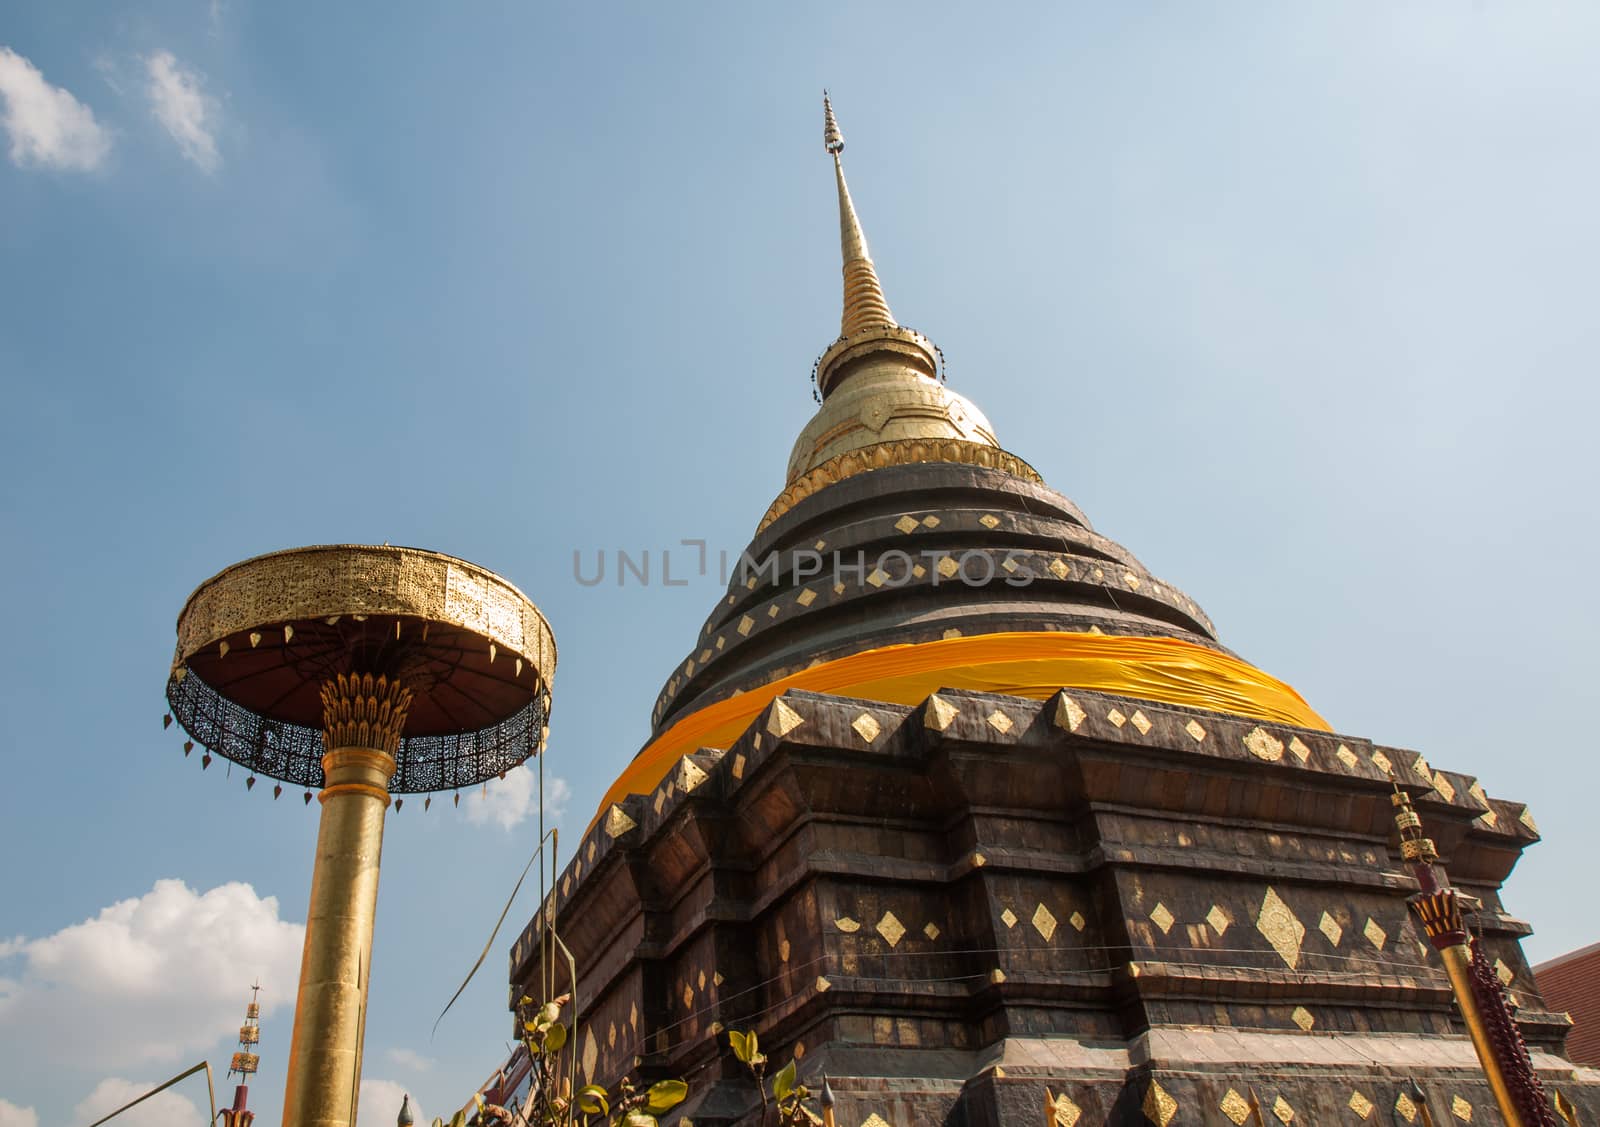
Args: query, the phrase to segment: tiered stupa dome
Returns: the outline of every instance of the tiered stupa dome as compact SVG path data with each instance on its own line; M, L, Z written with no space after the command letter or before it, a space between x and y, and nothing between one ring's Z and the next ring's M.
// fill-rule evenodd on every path
M822 405L800 433L789 462L786 487L766 513L732 580L691 649L667 679L652 713L652 740L609 792L603 805L653 786L677 758L702 746L726 746L768 700L790 688L909 703L945 686L975 688L1041 698L1071 684L1312 726L1325 725L1292 689L1230 655L1193 599L1147 570L1127 549L1097 533L1073 501L1046 486L1031 465L1003 449L990 422L976 405L943 384L939 350L925 335L894 321L843 174L841 133L825 97L825 144L833 160L839 201L844 296L840 335L818 360L815 378Z

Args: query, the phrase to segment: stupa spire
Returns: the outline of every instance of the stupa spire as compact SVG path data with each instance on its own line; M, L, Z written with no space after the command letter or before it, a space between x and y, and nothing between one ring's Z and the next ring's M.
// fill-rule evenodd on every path
M843 306L840 335L847 339L865 331L896 325L880 284L846 181L841 160L844 142L826 90L824 96L825 128L825 149L833 158L836 176L840 216L843 281Z

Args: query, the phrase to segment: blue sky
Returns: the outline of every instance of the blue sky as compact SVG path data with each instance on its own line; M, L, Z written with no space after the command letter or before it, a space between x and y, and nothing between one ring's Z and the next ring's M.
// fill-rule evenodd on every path
M1002 11L881 4L802 11L754 5L91 3L12 3L0 19L0 381L0 582L10 595L0 677L7 771L0 810L0 1127L82 1123L204 1055L224 1064L251 977L262 974L268 1008L255 1106L276 1122L317 809L186 758L159 722L175 614L198 581L239 558L295 544L385 540L446 550L502 572L542 605L561 645L548 769L569 792L564 823L574 840L602 790L643 740L655 695L718 594L712 581L672 589L575 583L573 551L660 550L692 537L737 551L781 487L789 445L810 414L809 363L838 331L835 198L820 138L820 89L833 89L854 191L893 309L944 347L952 384L985 408L1003 443L1212 616L1230 647L1298 688L1341 731L1409 748L1531 806L1545 834L1508 885L1507 906L1537 928L1526 949L1540 959L1600 938L1600 911L1569 892L1570 873L1600 846L1594 820L1595 457L1600 83L1600 13L1586 5L1020 5ZM522 784L494 796L406 809L389 823L367 1043L367 1122L390 1122L401 1086L431 1115L462 1099L505 1051L503 942L432 1040L428 1029L475 956L535 839Z

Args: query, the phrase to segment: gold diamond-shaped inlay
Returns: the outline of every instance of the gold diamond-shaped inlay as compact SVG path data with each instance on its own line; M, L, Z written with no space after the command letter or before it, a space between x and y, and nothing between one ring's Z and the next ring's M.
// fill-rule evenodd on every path
M1085 711L1069 696L1063 694L1058 699L1055 720L1056 725L1075 733L1086 717Z
M592 1079L598 1059L598 1046L591 1026L586 1032L582 1056L583 1073L586 1079Z
M941 932L937 925L931 921L923 927L923 933L930 941L937 940Z
M1291 1014L1291 1020L1304 1031L1310 1031L1315 1024L1315 1019L1309 1010L1302 1006L1297 1006Z
M1136 710L1130 718L1131 722L1141 735L1148 734L1152 726L1151 721L1143 714L1141 710Z
M679 761L678 782L685 792L692 792L707 779L706 772L687 757Z
M839 918L834 921L836 926L839 931L847 933L854 933L858 931L861 926L859 922L854 919L847 916Z
M1047 941L1051 940L1058 926L1058 920L1041 901L1032 917L1031 922L1036 931Z
M1412 1123L1416 1121L1418 1114L1417 1107L1408 1094L1402 1091L1397 1098L1394 1106L1397 1113L1408 1123Z
M1292 737L1288 745L1288 749L1302 763L1307 762L1311 755L1311 750L1298 736Z
M819 993L824 992L831 988L831 983L825 976L818 976L815 985L816 989Z
M712 979L714 985L719 987L723 984L724 979L720 972L714 972Z
M1518 820L1531 832L1537 835L1540 831L1529 809L1524 808Z
M1217 905L1213 905L1206 917L1206 921L1219 937L1225 934L1232 921L1224 911Z
M803 607L808 607L818 598L817 593L814 589L808 588L800 593L796 598L796 602Z
M1348 1103L1349 1108L1362 1120L1368 1119L1374 1109L1373 1103L1359 1090L1354 1090Z
M880 735L881 729L875 718L869 713L863 712L853 721L851 726L864 741L870 744Z
M1464 1122L1471 1122L1473 1111L1471 1104L1459 1095L1455 1095L1452 1101L1451 1109L1454 1116Z
M1049 1118L1046 1127L1075 1127L1081 1117L1081 1109L1063 1093L1056 1097L1046 1088L1046 1101L1049 1112Z
M1002 711L996 709L990 713L986 720L989 725L1002 735L1009 733L1014 726L1014 722Z
M1013 928L1019 919L1009 907L1003 910L1000 917L1002 921L1008 929Z
M1468 788L1470 795L1485 807L1489 806L1489 799L1481 783L1475 780Z
M1230 1088L1220 1102L1219 1107L1227 1118L1236 1125L1244 1125L1251 1115L1251 1107L1247 1100L1234 1089Z
M1247 749L1258 758L1271 763L1281 760L1284 750L1282 742L1272 736L1261 727L1257 726L1244 737L1243 741Z
M941 732L947 730L959 714L959 710L951 703L937 694L932 694L928 699L924 715L924 723L928 727Z
M1496 958L1494 965L1494 969L1496 976L1503 985L1509 986L1513 980L1514 974L1509 966L1502 959Z
M1058 580L1065 580L1070 573L1070 568L1061 558L1055 558L1048 566L1048 570L1057 577Z
M1393 764L1389 757L1381 751L1374 751L1371 755L1372 762L1381 771L1386 775L1391 774L1393 770Z
M755 621L750 615L746 614L741 619L737 625L737 632L742 636L748 636L755 625Z
M1119 729L1127 723L1127 717L1119 710L1114 708L1107 713L1107 719L1115 726Z
M894 527L904 534L908 534L917 529L920 522L915 518L909 515L904 515L895 523Z
M1129 572L1124 574L1124 581L1131 590L1137 590L1140 585L1140 581L1137 575Z
M1200 743L1206 739L1208 733L1204 727L1196 720L1191 719L1187 723L1184 729L1195 742Z
M1379 950L1383 950L1387 937L1386 932L1373 918L1369 917L1363 929L1363 934L1372 945Z
M875 588L880 588L891 577L881 567L877 567L867 577L866 581Z
M608 1048L615 1049L617 1038L617 1032L615 1023L608 1024L607 1037Z
M939 516L930 514L921 521L922 525L930 529L937 528L941 522Z
M1269 887L1263 901L1256 923L1257 929L1292 970L1297 966L1305 933L1304 926L1273 888Z
M941 557L936 565L936 569L943 578L949 579L954 577L960 569L960 566L952 556L946 555Z
M890 1127L892 1126L874 1112L867 1119L863 1121L860 1127Z
M1432 780L1434 789L1448 801L1453 802L1456 796L1456 790L1442 772L1438 772L1433 775Z
M731 772L735 779L742 779L742 777L746 763L746 758L742 753L736 754ZM760 737L756 737L758 742Z
M777 737L785 737L804 723L804 719L791 707L780 698L774 700L767 726L768 732Z
M636 1003L630 1005L629 1024L632 1029L637 1030L639 1014Z
M1081 933L1085 929L1087 921L1081 912L1075 910L1069 918L1068 922L1075 930Z
M1146 1116L1159 1127L1167 1127L1176 1116L1179 1109L1177 1101L1161 1087L1158 1081L1152 1078L1142 1104L1142 1109Z
M692 1007L694 993L691 985L686 983L683 988L682 995L683 1006L687 1009Z
M1295 1118L1295 1112L1282 1095L1275 1100L1272 1110L1275 1117L1285 1124L1291 1123Z
M991 514L985 514L978 519L980 524L989 529L994 529L1000 522L999 518Z
M787 962L789 959L791 951L791 945L788 939L785 938L780 941L778 949L780 956L780 961ZM702 973L701 980L701 987L704 988L704 977Z
M1340 744L1336 750L1335 755L1346 768L1350 770L1355 770L1359 765L1359 758L1346 745Z
M1163 903L1158 902L1154 909L1150 912L1149 917L1164 934L1169 933L1175 922L1175 918Z
M888 944L892 948L896 947L905 934L906 929L891 911L886 911L882 917L875 926L875 930Z
M613 804L608 811L605 824L605 832L613 839L620 837L635 828L636 823L619 805Z
M1319 921L1318 928L1333 946L1337 947L1341 941L1344 929L1330 913L1324 911Z
M1019 566L1009 554L1000 566L1009 573L1014 573Z

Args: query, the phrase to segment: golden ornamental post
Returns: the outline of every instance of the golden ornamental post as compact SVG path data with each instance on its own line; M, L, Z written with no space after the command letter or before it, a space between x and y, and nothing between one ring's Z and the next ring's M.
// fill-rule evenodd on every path
M353 1123L358 1102L367 987L370 971L384 824L390 797L387 783L397 768L395 759L412 694L397 679L340 674L322 686L325 785L318 796L321 812L286 1085L283 1122L308 1127Z
M287 784L303 786L306 804L318 791L320 817L284 1100L284 1127L352 1127L356 1121L385 819L391 802L399 812L405 794L458 790L498 777L542 750L548 733L549 685L557 661L552 634L538 609L506 580L464 561L419 549L341 545L278 552L236 564L198 587L179 616L177 649L167 687L169 706L191 741L204 746L203 769L216 753L247 769L246 787L253 790L258 774L276 779L275 800Z

